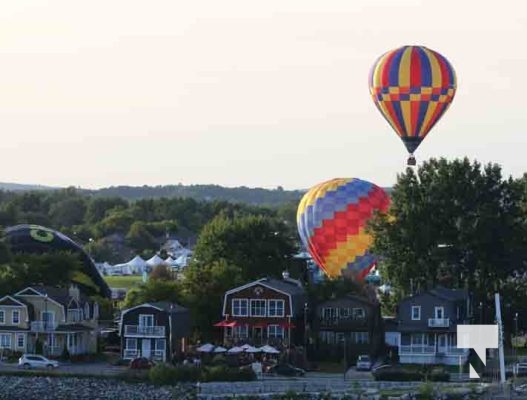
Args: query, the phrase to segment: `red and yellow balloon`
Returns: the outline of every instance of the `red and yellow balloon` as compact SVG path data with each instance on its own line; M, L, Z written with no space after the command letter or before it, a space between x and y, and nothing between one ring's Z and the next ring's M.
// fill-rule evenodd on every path
M374 239L365 231L367 223L376 211L387 212L389 205L389 197L383 189L369 182L354 178L338 178L315 185L303 197L299 205L297 213L297 224L300 237L303 243L319 267L330 277L336 277L343 275L360 281L368 274L378 259L368 250Z
M452 66L444 56L435 51L422 46L404 46L388 52L379 57L370 72L369 83L370 93L375 104L381 113L404 143L409 153L408 165L415 165L415 159L413 154L426 136L448 109L455 95L457 86L457 80L455 72Z

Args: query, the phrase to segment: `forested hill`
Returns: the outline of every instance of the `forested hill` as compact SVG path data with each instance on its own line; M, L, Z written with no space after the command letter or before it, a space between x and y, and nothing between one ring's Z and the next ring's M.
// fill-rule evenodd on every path
M95 196L108 197L113 197L115 196L131 200L150 198L158 198L162 197L171 198L175 197L190 198L200 201L211 201L218 200L255 205L260 205L275 206L294 201L299 201L303 194L303 191L295 191L285 190L280 187L272 189L241 187L230 188L217 185L181 185L149 186L118 186L100 189L92 192Z
M146 186L113 186L96 190L79 189L80 191L95 197L119 197L128 200L153 199L160 198L191 198L198 201L226 201L234 203L242 203L261 206L278 206L293 202L298 202L305 191L301 190L285 190L280 186L275 189L251 188L245 186L232 188L215 185L180 185ZM23 192L23 191L44 190L61 189L59 188L52 188L44 186L8 183L0 183L0 190ZM391 189L385 188L389 193Z

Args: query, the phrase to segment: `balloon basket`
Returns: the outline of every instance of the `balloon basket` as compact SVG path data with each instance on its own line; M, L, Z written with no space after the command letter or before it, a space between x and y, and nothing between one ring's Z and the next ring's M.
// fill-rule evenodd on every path
M415 166L416 164L416 158L412 155L411 154L408 158L407 163L408 166Z

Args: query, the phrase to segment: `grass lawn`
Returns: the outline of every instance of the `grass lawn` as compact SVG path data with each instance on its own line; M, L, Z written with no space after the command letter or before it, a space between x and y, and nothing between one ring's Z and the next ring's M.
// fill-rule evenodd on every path
M139 285L142 281L142 276L138 275L132 275L130 276L105 276L104 278L107 283L110 287L117 288L130 288Z

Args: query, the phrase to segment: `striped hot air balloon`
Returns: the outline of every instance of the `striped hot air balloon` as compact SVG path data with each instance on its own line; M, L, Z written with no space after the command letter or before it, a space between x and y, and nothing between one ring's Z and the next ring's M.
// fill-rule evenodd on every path
M382 55L375 63L370 73L369 81L370 93L376 106L403 142L410 154L407 165L415 165L415 159L413 154L423 140L449 107L455 95L456 89L456 77L454 69L446 58L440 54L423 46L403 46Z
M368 220L372 217L375 211L387 212L389 204L389 197L383 189L369 182L354 178L337 178L317 185L310 189L304 196L299 205L297 213L297 224L300 237L303 243L317 264L330 277L336 277L342 275L362 281L376 263L376 257L368 250L374 238L365 232Z

